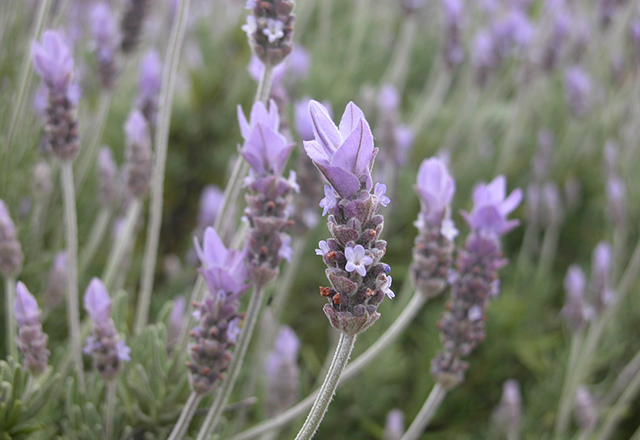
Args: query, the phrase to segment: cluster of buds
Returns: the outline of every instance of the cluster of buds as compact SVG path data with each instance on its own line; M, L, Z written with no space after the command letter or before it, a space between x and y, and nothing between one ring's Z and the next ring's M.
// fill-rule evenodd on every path
M19 330L17 344L24 356L24 364L26 369L34 376L42 373L46 368L50 353L46 348L48 337L42 330L42 326L40 320L41 313L37 303L33 296L22 282L18 282L16 291L17 295L14 305L14 314Z
M45 31L41 44L34 42L32 46L34 68L41 77L47 89L47 99L45 131L48 145L56 156L63 160L72 160L77 155L80 145L77 115L77 102L79 98L77 87L72 84L74 73L74 63L71 52L62 35L59 31Z
M261 101L253 104L249 121L238 107L238 116L242 135L245 141L241 153L250 165L250 173L245 182L248 189L245 216L251 228L248 235L246 245L246 255L251 281L257 286L265 286L277 276L279 264L283 258L290 260L292 251L290 245L291 238L282 231L291 224L288 213L294 191L299 191L295 178L295 172L291 172L288 180L282 176L284 166L293 146L279 131L280 120L275 102L271 101L268 109Z
M117 71L115 55L116 53L116 25L113 18L111 9L108 3L100 2L93 7L91 14L91 26L95 47L96 58L98 66L98 74L100 82L103 88L107 90L111 90L115 82Z
M299 395L299 377L300 373L297 361L298 353L300 346L300 342L295 333L290 327L283 326L280 330L275 342L274 348L267 359L265 367L267 386L265 404L265 410L267 417L274 417L290 407L298 401Z
M66 251L60 251L55 255L53 263L49 273L47 286L44 294L46 307L50 310L58 306L64 299L67 286L68 269L67 266L67 258Z
M7 278L14 278L20 273L24 259L24 255L19 240L18 242L17 231L4 202L0 199L0 273Z
M564 287L566 294L565 304L561 312L562 316L567 322L572 332L577 332L584 328L585 323L591 318L593 310L585 304L585 294L586 278L584 273L578 265L571 265L569 268L564 280Z
M145 15L146 17L151 1L149 0L125 0L125 11L121 23L121 34L122 32L121 48L124 53L131 53L137 48L144 23Z
M137 198L142 198L146 193L150 184L152 169L152 156L150 135L147 122L140 111L134 110L130 115L125 124L126 146L126 178L127 186L131 194Z
M111 301L104 285L100 279L94 277L87 288L84 298L84 305L93 323L92 334L87 339L84 353L92 357L94 367L105 380L110 380L116 377L121 371L123 361L130 361L130 348L120 339L111 316Z
M464 4L462 0L442 0L445 15L445 35L444 56L447 66L451 69L460 64L464 58L464 50L461 44Z
M280 63L292 50L293 22L295 17L292 13L295 3L291 0L248 0L246 8L252 10L252 15L247 16L247 22L242 28L248 35L251 47L258 58L265 64L274 66Z
M142 59L140 65L137 106L143 114L152 130L155 126L157 117L159 93L161 88L162 78L162 63L159 53L155 50L150 50Z
M239 303L238 298L248 289L246 269L243 252L227 249L214 229L210 227L205 230L202 248L195 239L196 252L202 264L201 272L210 292L202 302L193 304L196 309L194 315L199 323L190 333L195 342L189 345L193 362L188 362L187 366L190 372L190 381L194 392L203 395L213 391L219 379L223 378L232 358L231 350L235 345L240 330L239 323L241 316L238 312Z
M361 333L371 326L380 316L376 309L386 294L392 299L390 267L380 261L386 253L386 242L379 239L384 225L384 216L377 214L381 206L386 206L391 200L385 195L386 185L379 183L372 185L371 171L378 149L374 147L372 132L362 111L352 102L348 104L338 127L333 122L326 109L318 102L312 101L309 106L316 140L304 142L305 150L314 163L331 185L325 185L325 196L320 203L324 216L329 212L328 227L333 237L320 243L316 253L322 257L327 267L326 274L332 287L321 287L320 292L330 302L323 308L332 326L350 335Z
M499 288L497 270L507 263L501 252L500 237L512 229L519 223L515 220L508 220L507 216L519 205L523 194L518 188L506 198L506 179L501 175L490 183L478 186L474 191L474 208L471 213L463 213L471 231L464 249L460 250L456 263L456 273L452 276L451 298L447 305L447 309L439 323L443 348L432 361L432 373L444 388L449 389L463 381L468 364L463 360L485 339L485 313L489 299L497 295Z
M450 215L450 205L455 189L455 183L443 162L435 157L423 161L420 168L415 189L420 199L422 208L415 225L419 231L413 250L413 262L411 266L411 274L413 283L417 291L429 298L436 296L443 291L447 284L448 275L453 259L453 252L455 248L453 241L458 232L453 225Z

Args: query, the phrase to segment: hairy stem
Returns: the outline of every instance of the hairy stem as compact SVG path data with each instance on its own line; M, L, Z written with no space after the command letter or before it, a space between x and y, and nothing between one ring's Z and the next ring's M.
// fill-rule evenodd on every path
M16 294L16 284L15 279L11 277L7 277L5 280L5 318L6 330L7 344L6 346L8 354L17 360L16 331L16 323L15 316L13 312Z
M159 101L158 120L155 139L155 148L154 167L152 175L150 213L144 254L141 287L138 299L135 322L133 330L135 334L139 333L147 323L157 257L162 215L164 180L172 105L182 44L185 36L190 0L182 0L178 5L177 17L173 23L162 74L162 84Z
M433 388L423 406L407 431L400 440L417 440L424 431L430 422L432 418L446 396L447 392L445 388L440 383L436 383Z
M246 314L242 331L235 349L233 359L226 374L227 375L221 384L217 396L209 410L196 440L204 440L210 438L228 401L238 376L256 324L259 316L264 294L264 287L254 286Z
M105 423L106 429L106 440L113 440L114 436L113 431L114 421L114 417L116 401L116 390L117 384L115 380L108 380L106 386L107 386L106 419Z
M267 63L268 64L264 64L264 68L259 82L255 97L255 102L261 102L265 104L268 102L271 91L271 87L273 80L273 66Z
M126 250L132 239L133 232L142 208L142 204L140 200L134 199L128 208L124 227L110 251L105 268L102 275L102 280L108 292L112 289L118 270L121 266L122 260Z
M80 323L79 316L78 283L78 272L77 259L78 245L76 204L75 189L73 179L72 161L64 161L61 165L61 175L63 195L65 227L67 250L67 302L69 329L71 335L73 352L73 356L81 388L84 388L84 376L81 347Z
M197 409L199 403L202 398L202 396L192 392L184 406L179 418L170 435L168 440L179 440L183 438L186 431Z

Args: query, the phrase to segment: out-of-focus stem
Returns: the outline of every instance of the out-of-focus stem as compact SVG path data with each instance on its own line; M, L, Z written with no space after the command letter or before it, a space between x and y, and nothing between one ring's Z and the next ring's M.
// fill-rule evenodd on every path
M356 0L353 4L353 15L350 39L347 53L346 66L346 72L348 73L348 77L351 77L357 67L361 52L361 48L369 21L370 13L373 6L368 2L371 0Z
M584 332L580 330L572 335L570 354L565 374L562 391L559 401L559 407L558 416L556 420L556 433L566 429L565 423L568 423L568 419L566 420L567 407L573 399L569 399L569 395L575 395L575 388L579 385L574 383L574 379L577 360L584 341ZM571 409L571 405L568 408L569 414Z
M109 292L113 286L117 272L120 267L127 246L131 241L134 229L141 211L142 205L140 200L134 198L129 206L125 220L125 224L115 243L111 249L102 277L102 281Z
M345 381L353 377L397 339L413 320L427 300L426 296L416 293L411 298L411 299L402 312L387 331L372 345L363 353L347 366L342 375L342 380ZM248 440L259 436L264 433L278 428L294 420L310 408L319 392L318 388L303 400L281 414L269 420L263 422L251 428L232 437L227 440Z
M436 383L433 388L423 406L414 420L411 425L401 439L402 440L417 440L427 427L437 410L446 396L447 392L445 388L440 383Z
M99 107L96 119L92 125L91 131L93 134L91 141L87 143L87 147L82 150L78 159L76 188L81 188L86 178L91 167L95 162L98 149L101 141L108 116L112 95L109 91L104 91L100 97Z
M399 95L402 96L408 75L411 51L412 50L418 23L418 19L416 14L412 14L403 21L401 33L393 50L391 60L383 77L383 83L390 83L394 85L398 91Z
M553 265L557 250L557 245L559 236L560 226L559 224L554 224L547 227L545 231L536 273L535 280L536 284L541 282L549 273Z
M79 255L79 273L81 274L85 273L86 269L93 258L98 248L104 237L112 213L111 209L107 207L103 207L96 218L89 235L89 241L82 250Z
M15 359L17 360L16 333L16 322L14 312L13 314L16 292L16 281L11 277L7 277L5 280L5 319L7 343L7 353Z
M233 358L225 377L220 385L219 391L210 409L198 435L197 440L206 440L210 438L228 401L238 376L258 318L262 303L264 294L264 287L254 286L246 314L244 324L237 343Z
M61 175L63 195L65 226L67 250L67 302L69 329L71 335L73 350L73 356L77 371L80 386L84 389L84 375L81 348L81 340L79 314L77 258L78 247L76 203L72 164L72 161L63 161L61 165Z
M141 287L138 299L135 322L133 330L135 334L139 333L147 323L151 296L157 259L157 254L161 227L165 169L168 146L171 112L182 45L186 30L190 0L183 0L179 2L176 20L173 23L162 74L162 85L159 98L158 121L155 137L155 148L154 167L152 175L149 220L144 254Z
M601 408L607 408L614 404L614 403L623 393L636 375L640 374L640 350L625 367L616 379L613 385L602 401L600 405Z
M613 407L608 413L607 417L604 422L601 430L599 434L596 438L599 440L608 440L614 432L620 420L628 408L629 405L637 395L640 390L640 372L636 372L635 377L628 383L624 392L617 401Z
M192 392L189 398L185 404L182 411L178 421L174 427L168 439L169 440L179 440L183 438L188 426L194 415L200 401L203 397L193 392Z
M273 80L273 65L266 63L264 66L263 70L258 86L255 97L255 102L262 102L265 104L268 102L271 91L271 87Z
M350 335L342 332L335 353L333 360L323 384L306 420L295 439L298 440L308 440L313 437L326 413L337 388L341 376L347 364L355 343L356 338L356 334Z
M107 389L106 414L106 419L105 423L106 429L106 440L113 440L113 434L114 416L116 400L116 388L117 384L115 380L108 380L106 384Z

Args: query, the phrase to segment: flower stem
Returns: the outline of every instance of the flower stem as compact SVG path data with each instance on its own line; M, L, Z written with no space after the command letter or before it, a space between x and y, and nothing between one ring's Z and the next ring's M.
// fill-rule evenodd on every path
M112 289L116 274L121 266L123 256L127 247L131 240L135 226L139 217L142 206L140 199L133 199L128 209L124 227L111 250L102 276L102 280L108 292Z
M353 377L357 374L399 337L412 321L413 319L422 308L426 301L426 296L417 293L412 296L410 301L388 330L370 347L347 366L342 375L342 380L345 381ZM300 416L311 407L320 390L317 389L304 399L289 409L274 418L270 419L232 437L227 440L246 440L258 437L262 434L278 428L285 425Z
M612 406L615 402L624 392L628 385L633 379L635 375L640 374L640 352L639 350L632 359L624 368L615 380L614 384L605 396L600 404L601 408L607 408Z
M394 48L391 60L383 77L383 83L390 83L395 86L401 97L403 93L409 69L408 69L411 56L411 51L418 26L417 16L411 15L403 21L401 33Z
M112 212L111 208L103 207L101 210L95 220L89 235L89 240L82 250L79 255L79 273L83 274L95 255L98 248L104 237Z
M261 102L265 104L268 102L271 91L271 87L273 80L273 66L267 63L266 63L263 70L258 86L255 97L255 102Z
M71 335L73 350L73 356L76 366L80 387L84 389L84 375L81 349L79 312L77 258L78 247L76 203L72 164L72 161L63 161L61 165L61 174L66 232L67 256L67 302L69 329Z
M185 34L190 0L183 0L179 3L177 17L173 23L162 76L162 86L160 94L157 126L155 140L155 156L151 187L151 198L148 228L144 254L141 287L138 299L135 322L133 330L134 334L139 333L146 324L148 319L149 308L156 264L162 216L164 181L171 113L173 99L182 44Z
M417 440L427 427L432 418L446 396L447 391L440 383L436 383L433 388L423 406L407 431L401 439L402 440Z
M242 331L235 350L233 359L226 374L227 375L221 384L217 395L198 434L197 440L205 440L210 438L228 401L234 386L237 379L257 321L261 307L264 294L264 287L254 286L246 314Z
M106 429L106 440L113 440L113 434L114 416L116 401L116 385L117 385L115 380L108 380L106 386L107 386L106 417L105 423Z
M102 139L111 103L112 93L107 90L101 94L96 120L91 125L91 131L93 134L91 141L87 143L87 147L81 151L78 161L77 172L77 188L81 188L85 180L91 167L95 163L98 147Z
M167 440L179 440L183 438L188 426L194 415L202 396L193 392L192 392L184 406L179 418L170 435Z
M5 280L5 318L7 342L7 353L15 359L17 360L16 333L16 323L13 308L15 302L16 290L16 281L11 277L7 277Z
M640 371L638 371L630 382L627 383L627 387L623 393L609 412L597 437L598 440L608 440L612 435L614 433L619 421L628 409L629 405L640 391Z
M312 438L316 432L326 412L338 386L339 380L347 364L355 343L356 335L352 335L342 332L335 353L333 360L323 384L306 420L295 439L298 440L307 440Z
M575 391L573 383L574 381L576 367L576 363L582 348L584 340L584 334L582 330L572 335L571 347L562 390L559 402L558 418L556 420L556 432L560 432L566 428L564 425L568 423L567 414L571 410L571 406L567 407L573 400L569 398L569 395L575 395Z

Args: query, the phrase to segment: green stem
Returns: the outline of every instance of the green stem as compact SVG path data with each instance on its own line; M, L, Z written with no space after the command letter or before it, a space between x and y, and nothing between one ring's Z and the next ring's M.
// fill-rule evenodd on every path
M89 241L82 250L79 255L79 273L83 274L92 260L96 252L104 237L112 212L111 208L103 207L96 218L89 235Z
M399 95L402 96L409 70L409 66L411 55L411 50L413 46L418 25L417 17L415 14L408 17L403 21L401 34L396 43L391 60L388 65L387 70L383 78L383 83L390 83L394 85L398 91Z
M116 401L116 385L117 385L115 380L109 380L106 384L107 389L106 414L105 427L106 425L106 440L113 440L114 436L113 434L114 416Z
M560 228L560 224L552 224L546 228L543 240L535 278L536 285L548 278L548 274L553 266L556 254Z
M380 354L399 337L413 320L427 300L426 296L416 293L413 296L402 312L387 331L370 347L347 366L342 375L342 380L346 381L355 376L367 365ZM246 440L258 437L264 433L277 429L294 420L305 413L312 405L320 390L316 389L315 391L291 408L276 417L261 423L251 428L232 437L227 440Z
M168 439L166 440L180 440L184 438L184 435L197 409L199 403L202 398L202 396L192 392L189 398L185 404L178 420Z
M125 220L125 224L122 231L110 251L105 268L102 275L102 280L108 292L112 289L117 273L121 267L122 260L128 245L130 245L135 227L141 211L142 205L140 199L134 199L129 206Z
M13 312L16 294L16 283L14 277L7 277L5 280L5 318L7 342L7 353L17 361L18 357L16 342L16 323L15 316Z
M417 440L426 428L444 399L446 397L447 391L440 383L436 383L433 388L423 406L407 431L400 440Z
M77 188L81 188L85 180L92 165L95 163L99 145L102 139L104 130L108 116L112 95L110 91L104 91L101 96L96 120L91 125L91 132L94 134L90 142L87 142L86 148L81 151L78 159L77 172L78 177L77 182Z
M215 400L209 410L196 440L204 440L210 438L228 401L238 376L258 318L261 307L264 294L264 287L254 286L252 294L246 314L245 321L230 365L225 378L222 382Z
M259 82L255 97L255 102L261 102L265 104L268 102L270 95L271 91L271 87L273 80L273 66L267 63L268 64L264 64L264 68Z
M77 259L78 245L76 204L75 189L73 179L72 161L64 161L61 165L61 175L63 195L67 250L67 302L69 329L71 335L73 350L73 356L76 366L80 387L84 389L84 376L81 347L80 323L79 316L78 283L78 266Z
M584 332L581 330L572 335L570 354L566 370L561 394L559 404L558 418L556 420L556 433L561 432L566 429L566 425L568 422L567 414L571 412L571 404L573 400L568 396L572 395L575 396L575 388L578 385L573 385L576 367L576 363L582 348L584 340Z
M597 438L599 440L608 440L614 432L621 418L629 408L629 406L635 398L640 390L640 371L638 371L633 378L627 385L627 387L624 392L609 412L603 424L603 426Z
M354 3L353 16L350 39L347 54L347 58L345 63L347 72L349 78L353 74L360 58L362 42L363 42L369 20L371 8L370 0L356 0Z
M617 399L624 393L630 383L636 375L640 374L640 352L639 350L630 362L629 362L618 376L610 390L605 396L600 405L603 408L607 408L614 404Z
M297 436L295 440L309 440L314 436L323 418L326 413L337 388L341 376L347 364L355 343L356 335L352 335L341 332L340 339L333 360L323 384L307 418Z
M151 199L149 211L149 221L144 255L141 288L138 299L135 322L133 330L134 334L138 334L147 323L157 257L162 215L164 180L172 105L182 44L186 33L187 21L190 0L182 0L179 4L177 17L173 24L162 75L162 85L159 102L158 119L155 140L155 156L151 187Z

